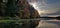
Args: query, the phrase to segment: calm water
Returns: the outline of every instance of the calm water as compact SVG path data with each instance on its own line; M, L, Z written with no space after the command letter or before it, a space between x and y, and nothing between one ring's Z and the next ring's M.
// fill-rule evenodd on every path
M60 20L52 19L41 18L41 22L40 20L38 27L37 25L37 28L60 28Z

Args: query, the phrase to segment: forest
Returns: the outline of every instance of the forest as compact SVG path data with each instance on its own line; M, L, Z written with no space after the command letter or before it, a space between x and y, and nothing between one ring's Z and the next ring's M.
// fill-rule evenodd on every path
M39 16L40 18L40 16L37 10L35 9L33 9L35 8L31 6L27 1L28 0L0 0L0 28L35 28L38 24L40 20L29 20L31 19L37 19ZM26 20L27 18L28 20ZM23 20L22 21L22 19L23 19Z

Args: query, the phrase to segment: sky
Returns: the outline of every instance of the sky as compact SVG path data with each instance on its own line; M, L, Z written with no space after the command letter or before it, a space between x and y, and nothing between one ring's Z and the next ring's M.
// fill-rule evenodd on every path
M28 0L29 4L31 5L39 12L40 16L59 16L60 14L60 0Z

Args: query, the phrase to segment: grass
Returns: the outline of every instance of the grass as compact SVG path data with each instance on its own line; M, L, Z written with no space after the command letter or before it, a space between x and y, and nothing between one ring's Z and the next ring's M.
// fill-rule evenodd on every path
M9 23L14 22L17 23L15 22L19 23L23 22L27 23L31 20L0 20L0 23Z

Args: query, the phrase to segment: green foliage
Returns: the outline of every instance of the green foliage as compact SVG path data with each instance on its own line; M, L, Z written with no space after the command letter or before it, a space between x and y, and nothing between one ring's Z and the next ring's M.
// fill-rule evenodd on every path
M28 26L26 25L29 24L29 21L27 20L0 20L0 28L27 28L24 26ZM16 27L16 26L17 26L18 27Z
M23 10L25 6L22 4L20 4L19 8L21 9L19 10Z
M22 0L20 1L20 0L16 3L16 1L15 0L8 0L8 2L7 3L3 3L2 7L1 7L2 9L0 9L0 11L2 11L1 13L2 13L3 16L5 14L5 16L10 16L5 19L10 19L10 17L13 17L13 18L17 16L18 17L25 19L27 18L27 19L34 18L38 17L39 15L38 12L31 5L29 5L29 3L26 0ZM1 10L4 10L4 11ZM4 11L6 11L4 12ZM1 6L1 5L0 5ZM32 12L31 12L32 11ZM35 11L36 11L36 12Z
M30 5L26 2L28 1L22 0L21 1L22 3L17 4L19 5L15 4L15 0L8 0L8 2L6 3L2 3L5 4L4 6L2 5L3 7L4 8L0 9L0 11L5 10L6 12L5 11L6 15L2 17L1 15L0 22L0 28L23 28L27 27L25 28L29 27L30 28L30 26L32 27L35 26L38 22L36 24L36 21L32 20L32 21L29 19L34 16L33 20L35 18L37 12L33 12L33 16L32 14L30 18L30 11L29 9L31 9L34 11L35 11L35 8L34 10L32 8L34 7L31 8L29 7ZM0 2L0 6L1 8L1 4ZM33 25L34 26L32 26L30 25ZM5 7L6 6L6 9ZM32 13L32 12L31 11L31 13ZM38 14L37 13L37 15L38 15ZM23 19L23 20L22 21L22 19ZM27 21L27 19L28 19L28 20ZM28 5L29 5L29 6L28 6Z

